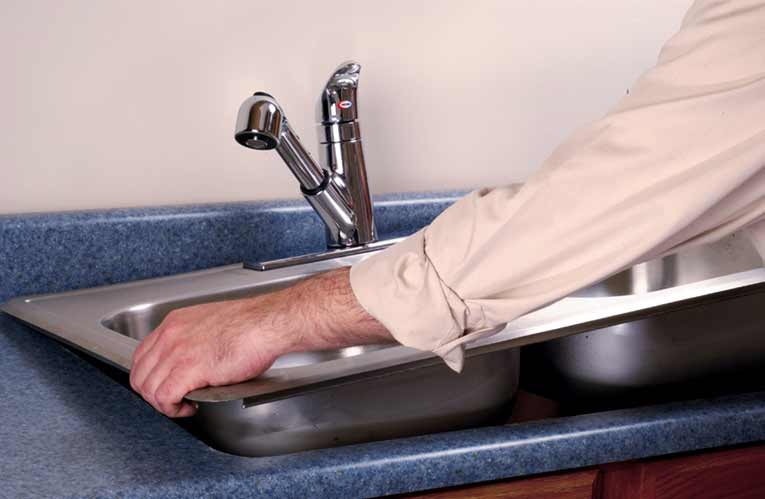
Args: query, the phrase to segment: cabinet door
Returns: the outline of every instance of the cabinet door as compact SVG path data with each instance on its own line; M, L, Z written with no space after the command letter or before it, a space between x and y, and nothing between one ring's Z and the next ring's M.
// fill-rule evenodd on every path
M751 447L704 452L697 454L604 465L598 468L476 485L470 485L421 493L396 496L401 499L570 499L715 499L765 499L765 445Z
M603 466L598 488L600 499L695 499L699 498L758 499L765 498L765 446L759 446L719 451L714 451L693 455Z
M395 497L402 499L548 499L592 499L595 482L598 474L598 470L584 470L580 471L530 478L525 478L479 485L465 486L426 492L419 494L409 494Z

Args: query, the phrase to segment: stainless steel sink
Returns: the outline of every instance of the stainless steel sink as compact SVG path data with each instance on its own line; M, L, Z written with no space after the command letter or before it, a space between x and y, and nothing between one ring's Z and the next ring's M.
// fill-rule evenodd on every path
M394 345L380 345L286 355L260 377L235 385L198 389L186 397L200 405L194 422L205 441L224 451L250 456L267 455L460 428L493 421L506 413L519 381L519 347L550 340L541 349L540 361L575 379L595 385L626 385L688 374L671 363L677 352L706 359L699 350L683 347L702 337L708 340L707 351L721 351L712 344L729 342L737 345L725 362L740 363L748 355L759 358L765 349L742 329L723 340L719 332L699 331L713 322L717 310L743 299L733 318L753 319L758 313L751 303L765 291L765 272L756 253L748 243L732 238L716 245L649 263L646 271L631 270L520 318L493 334L467 345L467 360L463 374L454 374L434 355ZM58 294L16 298L0 307L40 331L128 372L138 341L156 327L171 310L191 304L249 296L281 288L309 275L352 264L367 256L362 254L263 271L251 270L235 265L170 277ZM701 319L682 329L675 314L688 314ZM719 354L707 362L723 362Z
M734 296L716 303L676 310L670 313L649 316L641 319L592 330L583 335L572 336L526 347L523 356L530 377L535 378L534 384L559 399L600 399L637 392L641 390L721 376L750 370L760 365L765 368L765 310L762 306L765 295ZM575 294L580 297L608 297L630 295L649 295L671 288L761 268L762 259L750 241L742 235L734 234L718 242L689 249L683 252L635 266Z

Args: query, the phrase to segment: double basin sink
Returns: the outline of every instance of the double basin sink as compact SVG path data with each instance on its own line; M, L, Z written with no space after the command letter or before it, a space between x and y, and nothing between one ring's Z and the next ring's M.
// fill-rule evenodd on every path
M239 455L262 456L497 423L506 420L519 382L521 357L532 359L537 372L555 373L557 382L571 396L597 396L696 378L755 365L765 359L765 315L758 304L765 289L765 274L760 256L747 238L736 233L720 241L637 265L515 321L490 336L467 346L465 371L456 375L433 355L396 345L376 345L284 355L262 376L240 384L196 390L186 397L200 406L193 422L196 433L213 447ZM240 298L274 291L316 273L350 265L366 257L367 253L263 271L249 270L239 264L169 277L65 293L17 298L3 305L2 309L36 329L124 371L129 371L134 348L174 309L206 302Z

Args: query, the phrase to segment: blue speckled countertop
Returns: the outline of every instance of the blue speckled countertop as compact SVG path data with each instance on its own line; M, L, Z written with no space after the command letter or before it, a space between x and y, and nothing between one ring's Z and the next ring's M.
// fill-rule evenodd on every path
M130 391L60 345L0 313L0 497L197 497L340 498L371 497L580 467L609 462L765 440L765 392L430 435L265 458L242 458L210 449L174 423L155 412ZM85 212L44 215L0 216L0 301L22 294L49 292L176 273L252 259L272 258L322 248L322 228L302 202L273 202ZM457 192L426 195L390 196L377 200L378 226L383 237L406 234L425 224L450 203Z

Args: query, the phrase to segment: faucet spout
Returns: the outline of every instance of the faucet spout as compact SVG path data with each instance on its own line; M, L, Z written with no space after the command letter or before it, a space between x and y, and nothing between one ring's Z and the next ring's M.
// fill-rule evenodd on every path
M275 149L298 181L303 195L324 222L327 229L328 246L333 247L353 246L355 230L355 216L343 193L331 180L329 172L319 166L313 159L289 125L280 106L272 96L259 91L243 102L238 114L235 140L243 146L258 150L266 150Z
M251 149L262 150L276 149L298 181L302 189L311 191L317 189L325 180L326 175L323 169L319 167L304 148L288 123L280 106L272 96L263 92L257 92L242 104L238 113L235 140L242 145Z

